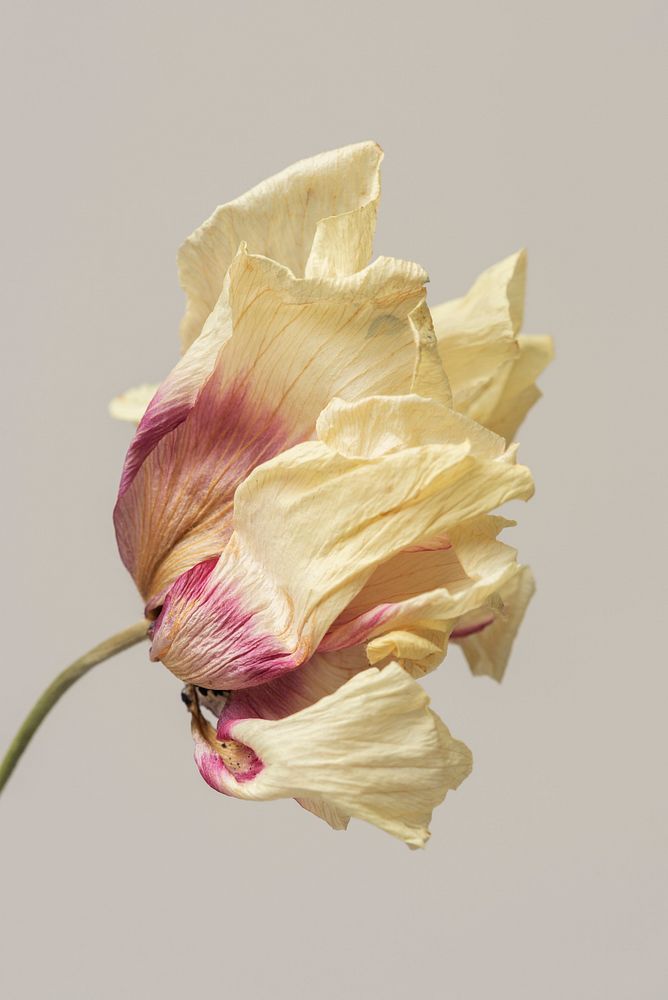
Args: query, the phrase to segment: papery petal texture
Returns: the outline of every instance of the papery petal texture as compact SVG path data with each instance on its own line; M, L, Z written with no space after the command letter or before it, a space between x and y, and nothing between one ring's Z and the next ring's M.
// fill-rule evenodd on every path
M522 250L483 272L464 297L437 306L432 310L435 330L442 362L451 384L454 407L511 441L531 406L541 397L534 381L553 357L552 340L546 336L525 336L519 334L523 320L526 277L526 253Z
M317 425L325 440L300 444L256 469L236 491L234 515L234 532L215 566L209 563L204 584L199 566L180 578L167 596L155 629L151 653L185 681L227 690L263 682L304 662L316 651L327 631L380 565L409 547L425 543L511 499L529 497L534 487L528 470L515 464L511 455L498 450L495 436L483 431L484 445L462 436L462 417L436 403L413 396L378 401L378 406L393 414L395 432L388 436L384 420L376 424L356 417L370 408L369 400L347 405L334 400ZM422 418L429 407L434 418L431 425ZM446 439L437 441L440 417Z
M179 253L179 277L187 298L187 307L181 328L184 351L196 339L220 296L226 273L242 242L246 243L250 253L270 258L286 266L297 277L350 275L364 268L370 261L380 189L379 175L382 152L374 142L364 142L303 160L262 183L235 201L220 207L185 243Z
M541 393L534 382L554 357L552 338L545 335L519 335L517 339L519 352L512 364L499 372L497 379L500 384L500 389L495 395L494 407L485 414L485 424L508 441L514 440L518 429L533 406L541 397Z
M301 798L310 803L324 801L340 817L353 816L370 822L414 847L423 847L429 836L429 824L433 808L470 773L472 756L466 745L454 739L439 718L430 709L427 694L395 663L380 671L374 668L363 671L311 706L278 721L249 719L232 722L221 740L196 713L192 719L196 761L205 780L215 789L237 797L250 799Z
M531 472L517 462L516 430L540 394L535 382L552 357L551 338L521 334L527 257L522 250L484 272L463 297L428 310L423 268L389 256L371 260L380 189L381 149L369 141L302 160L218 209L181 247L178 264L187 307L181 326L182 357L161 385L131 389L111 402L112 415L138 425L124 465L114 517L119 550L152 618L150 655L186 683L183 696L191 714L197 766L209 786L232 797L261 800L291 797L335 829L345 829L351 816L366 820L414 847L425 846L433 808L471 771L471 753L436 716L417 680L440 665L451 643L461 646L472 673L502 679L516 633L534 589L533 577L500 534L514 523L494 513L502 504L533 495Z
M351 401L376 392L403 392L409 387L415 349L414 334L408 316L424 296L425 273L415 265L383 258L353 276L338 278L296 278L280 264L240 251L228 273L220 351L193 404L184 403L180 389L195 371L198 380L212 358L206 347L217 331L214 322L196 341L148 409L127 458L115 514L117 536L122 556L146 601L164 592L180 573L222 550L230 535L233 492L255 466L312 435L319 412L335 394ZM168 396L167 409L159 408Z
M491 267L480 276L464 297L432 307L432 314L442 362L451 384L455 408L478 419L475 411L499 368L513 361L518 353L516 335L521 327L523 316L526 269L526 253L520 252Z
M450 638L461 646L473 675L489 676L500 682L505 672L513 643L529 602L535 591L535 583L531 570L525 566L517 566L514 573L500 586L496 595L497 599L461 618L454 627Z

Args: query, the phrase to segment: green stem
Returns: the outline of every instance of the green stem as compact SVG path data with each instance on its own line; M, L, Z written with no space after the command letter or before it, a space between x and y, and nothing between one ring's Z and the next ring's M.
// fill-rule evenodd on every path
M149 622L142 621L121 631L96 646L76 660L59 674L41 695L23 722L0 765L0 792L1 792L37 729L53 707L70 687L93 667L146 638Z

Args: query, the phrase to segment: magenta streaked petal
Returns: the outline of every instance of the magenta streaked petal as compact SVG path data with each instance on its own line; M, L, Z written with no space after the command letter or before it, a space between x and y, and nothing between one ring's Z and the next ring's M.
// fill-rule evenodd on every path
M455 739L431 709L425 692L394 662L383 669L369 668L350 678L334 692L282 719L243 718L229 725L230 737L221 739L202 715L197 701L190 702L198 765L205 780L215 789L236 797L255 801L294 797L338 828L344 827L349 816L365 819L416 847L424 846L429 836L428 825L434 806L441 802L449 790L456 789L472 768L469 748Z
M328 631L318 646L318 652L326 652L343 649L363 643L385 624L396 612L397 605L385 604L374 608L352 620L334 624Z
M192 731L195 745L194 750L195 761L201 775L209 786L215 790L224 794L233 794L234 786L251 781L261 773L264 766L262 761L249 746L230 740L217 740L212 726L202 717L198 707L194 704L191 709L192 715Z
M231 532L232 501L235 488L257 464L281 450L288 442L288 432L279 416L265 410L252 395L250 376L243 375L225 387L217 368L187 415L165 436L160 439L119 496L114 517L120 553L144 597L149 599L165 590L180 573L199 561L220 554Z
M378 391L397 393L407 390L415 350L409 315L422 296L426 274L414 264L381 258L360 273L340 278L295 278L287 269L266 258L250 256L243 248L231 265L225 290L226 302L218 305L209 325L158 392L144 418L129 451L114 517L120 552L145 601L151 602L188 568L221 552L229 536L232 499L237 487L257 465L313 435L318 415L334 395L356 400Z
M234 739L235 725L241 721L251 719L279 720L295 714L336 691L352 677L369 667L363 647L341 653L317 654L299 668L258 686L230 692L226 695L188 688L192 693L186 698L194 718L195 758L202 777L214 790L233 795L238 785L251 780L262 772L262 763L252 750ZM297 798L298 803L336 829L346 829L349 817L327 802ZM219 717L215 739L198 709L198 705L215 713ZM226 765L220 755L228 754Z
M119 499L125 494L145 459L156 446L162 438L177 428L187 417L194 405L200 392L213 372L220 349L231 332L231 324L228 317L226 323L222 318L218 327L199 339L177 364L160 386L151 400L139 424L126 456L119 488Z
M296 670L285 673L279 677L257 686L231 691L218 718L217 737L222 739L231 737L233 723L250 718L277 719L284 718L313 704L321 698L332 693L357 673L368 668L368 663L363 646L325 654L318 652Z
M284 646L264 624L261 606L254 609L249 598L252 588L244 592L235 582L211 578L218 561L213 559L199 564L181 575L167 593L161 612L153 627L150 655L152 660L159 660L185 682L220 689L235 689L263 683L297 667L305 658L305 651Z
M403 620L415 618L414 609L426 595L438 588L448 587L453 592L467 582L468 578L448 537L431 538L419 545L411 546L379 567L360 591L332 625L318 647L319 652L341 649L367 641L383 632L385 627L394 627ZM447 618L447 611L440 617Z

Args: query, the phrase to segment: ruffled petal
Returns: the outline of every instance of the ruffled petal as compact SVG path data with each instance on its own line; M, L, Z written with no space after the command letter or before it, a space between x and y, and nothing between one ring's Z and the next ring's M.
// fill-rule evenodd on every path
M324 821L333 829L339 831L346 831L351 817L335 807L330 803L325 800L319 800L302 797L297 797L295 801L306 810Z
M462 617L486 604L517 571L516 550L496 539L499 531L510 523L503 518L483 516L454 527L446 538L434 540L431 546L404 551L379 567L330 628L319 647L320 652L343 648L365 641L369 662L375 664L388 657L396 659L414 676L419 676L437 667L445 655L450 632Z
M509 257L483 273L464 297L435 307L432 313L442 361L452 389L454 406L484 424L483 414L493 406L500 390L495 381L499 371L508 369L519 352L516 336L522 324L526 269L526 255L523 251Z
M408 445L402 448L383 422L356 418L355 410L370 415L370 401L344 405L337 400L317 424L327 442L309 442L295 447L256 469L236 491L234 517L235 531L217 563L204 572L198 567L179 578L169 592L155 627L151 654L185 681L231 690L263 682L306 661L316 650L329 627L369 579L377 566L409 547L437 537L511 499L530 497L533 487L529 470L514 463L513 453L496 454L495 438L478 452L466 436L460 443L431 443L431 429L423 426L425 407L438 405L412 395L399 400L381 399L378 406L394 412L394 425L405 428ZM333 450L339 443L347 454ZM444 407L443 421L450 421Z
M452 390L440 356L438 342L430 312L424 300L412 313L409 318L414 331L417 351L411 387L411 391L424 397L432 399L450 408L453 406Z
M202 706L211 711L217 719L217 739L228 740L230 727L236 720L249 718L280 719L298 712L337 690L352 677L370 666L362 646L324 654L317 653L298 670L286 673L269 682L253 687L225 693L223 703L220 702L220 692L198 688L193 694ZM299 804L337 830L346 829L350 818L322 799L299 799Z
M456 623L451 634L451 639L462 647L471 671L475 675L487 675L500 682L505 672L513 643L529 602L535 590L535 583L530 567L518 566L516 572L499 589L497 597L484 606L471 612Z
M554 355L552 338L545 335L521 335L517 338L519 349L519 354L510 367L499 372L498 379L502 386L496 397L496 401L492 410L485 414L485 424L508 441L514 440L518 429L529 411L542 395L534 382L553 359Z
M159 387L154 384L143 384L127 390L110 401L109 408L110 415L116 419L138 424L141 420L149 404Z
M250 719L233 722L222 741L196 710L192 713L196 763L206 781L217 790L239 798L268 800L286 797L326 802L340 816L353 816L374 824L413 847L423 847L429 836L428 828L433 808L471 772L472 760L468 747L453 738L441 720L430 709L427 694L395 663L380 671L373 668L360 673L315 704L279 721Z
M211 217L188 238L180 250L178 260L180 281L187 297L186 313L181 325L181 338L184 351L198 337L222 290L226 273L242 242L247 244L251 253L268 257L286 266L296 277L350 275L366 266L370 260L380 191L379 175L382 152L374 142L363 142L301 161L263 182L241 197L217 209Z
M279 264L241 251L229 269L226 287L206 327L152 401L128 453L114 518L120 552L143 597L155 604L166 589L184 570L221 552L230 534L233 491L256 465L313 434L317 416L334 394L352 400L377 392L406 392L415 355L414 332L408 317L424 296L425 273L417 265L382 257L360 273L347 277L298 279Z

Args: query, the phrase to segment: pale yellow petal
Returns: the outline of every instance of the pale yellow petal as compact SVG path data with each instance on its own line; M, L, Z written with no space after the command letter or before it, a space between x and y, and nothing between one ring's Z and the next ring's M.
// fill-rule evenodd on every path
M485 606L484 614L488 616L487 603L517 573L516 550L496 539L499 531L509 523L503 518L483 516L452 528L447 538L431 548L405 551L378 567L365 586L352 600L328 632L320 649L339 649L352 642L369 640L366 648L369 662L377 663L390 656L398 660L404 668L416 676L434 669L444 658L451 629L470 612Z
M372 665L379 664L387 658L397 660L404 669L413 677L420 677L436 668L443 660L447 649L449 628L435 629L426 629L417 624L411 626L410 630L404 629L397 629L386 632L367 643L367 658Z
M238 199L220 207L182 246L178 259L180 280L187 297L187 307L180 331L184 351L199 334L220 295L226 273L241 243L246 242L250 252L271 258L290 269L296 277L347 275L363 268L370 259L380 190L379 173L382 152L374 142L364 142L303 160L260 184Z
M554 355L552 338L544 335L520 335L518 339L519 353L508 372L504 373L503 386L499 394L493 410L486 420L487 426L509 441L513 440L519 427L531 408L541 397L540 391L534 383L536 379L553 359Z
M284 266L241 250L228 270L225 287L202 332L158 392L129 451L115 518L117 537L124 560L146 600L162 593L179 575L201 561L219 554L230 536L233 492L255 465L313 435L316 419L333 395L354 399L378 392L405 392L409 387L416 346L409 315L424 296L425 272L415 264L382 257L356 275L297 279Z
M442 362L450 383L456 408L485 423L483 408L490 409L496 401L494 379L502 369L514 360L519 351L516 336L522 324L526 268L526 254L522 251L506 259L483 273L464 297L435 307L432 314ZM478 410L473 406L478 399Z
M138 424L143 416L149 403L158 389L158 384L143 384L127 390L110 401L109 408L110 415L116 419Z
M227 693L222 708L216 692L193 690L193 699L213 712L218 721L218 738L224 740L228 737L229 719L236 720L243 718L282 719L312 705L324 697L335 692L353 676L368 668L369 664L363 648L359 647L327 653L317 653L297 670L286 673L267 683ZM334 829L341 830L347 827L349 818L324 800L298 799L300 805L329 824Z
M499 458L507 450L504 439L463 415L431 398L420 395L373 396L351 403L336 397L320 415L316 425L318 436L329 448L349 458L376 458L404 449L433 444L454 445L468 443L471 453L483 458Z
M331 695L295 715L276 722L254 719L237 722L232 728L231 737L252 749L262 763L262 768L254 779L239 783L231 776L220 776L226 791L239 797L253 799L296 798L327 801L339 814L357 817L375 825L415 847L423 847L429 836L428 828L433 808L471 772L471 754L467 747L455 739L429 707L428 695L398 665L392 664L381 671L372 668L356 676Z
M473 457L469 445L424 445L370 459L348 459L315 443L292 450L258 469L238 490L235 505L235 526L245 565L255 564L266 581L274 580L276 594L289 593L289 613L284 620L284 629L316 645L332 621L346 607L379 563L401 550L435 534L448 532L460 522L496 507L512 497L527 497L533 489L527 469L498 460ZM224 553L214 573L221 581L229 576L230 564ZM279 523L289 526L289 540L275 533L270 511Z
M300 444L257 468L236 490L233 535L217 562L193 569L171 588L155 630L151 654L185 681L228 690L245 687L300 665L314 653L332 623L366 583L376 567L403 550L443 534L513 498L529 498L533 489L530 472L503 455L490 458L476 455L470 439L460 443L413 446L369 458L348 458L319 441ZM357 421L364 442L346 438L353 451L375 446L366 436L366 422ZM430 404L420 397L406 396L403 405L408 410ZM366 400L338 410L351 427L350 408L368 406ZM336 419L326 419L329 433L337 438ZM407 414L403 423L408 427L419 424Z
M430 311L424 301L411 313L409 318L415 334L417 352L411 387L411 391L419 395L433 399L449 407L453 405L452 391L441 359L437 340Z
M342 812L325 800L319 800L300 797L295 800L306 810L319 818L324 820L332 829L342 831L347 829L351 817Z
M460 638L453 638L462 648L473 675L487 675L499 681L503 678L514 640L523 618L528 604L535 590L535 582L529 566L521 566L513 576L499 588L498 596L500 600L493 602L487 607L471 612L456 624L456 628L471 633ZM490 622L477 631L477 623Z

